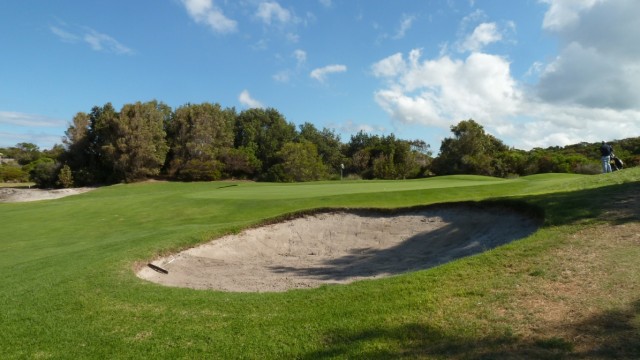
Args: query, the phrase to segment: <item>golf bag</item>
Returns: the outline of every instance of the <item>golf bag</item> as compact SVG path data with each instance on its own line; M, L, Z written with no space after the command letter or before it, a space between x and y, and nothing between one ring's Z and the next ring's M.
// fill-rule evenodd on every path
M624 165L622 160L618 158L613 154L611 154L611 163L610 163L612 171L622 170Z

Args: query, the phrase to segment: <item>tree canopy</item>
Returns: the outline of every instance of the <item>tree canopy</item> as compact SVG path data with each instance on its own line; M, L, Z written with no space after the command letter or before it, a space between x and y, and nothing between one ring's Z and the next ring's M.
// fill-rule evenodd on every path
M550 172L567 172L591 174L600 172L599 143L580 143L563 147L537 148L527 151L511 148L485 130L481 124L472 119L464 120L451 127L452 136L442 141L438 155L433 158L430 145L419 139L406 140L397 138L394 134L376 135L359 131L344 144L334 130L316 128L312 123L303 123L298 128L275 109L250 109L238 112L233 108L224 108L216 103L186 104L174 110L162 102L149 101L125 104L118 112L111 103L93 107L88 113L78 112L71 121L61 145L42 151L32 143L19 143L14 147L0 149L3 160L0 164L0 181L24 181L29 178L42 187L63 187L137 181L155 177L185 181L206 181L224 179L245 179L263 181L309 181L340 178L343 173L350 178L375 179L406 179L437 175L468 174L508 177ZM608 142L613 145L615 154L629 166L640 165L640 137Z

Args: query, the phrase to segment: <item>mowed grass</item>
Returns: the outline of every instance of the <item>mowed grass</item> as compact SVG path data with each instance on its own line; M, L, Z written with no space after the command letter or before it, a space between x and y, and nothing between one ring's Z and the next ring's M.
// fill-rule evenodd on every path
M474 176L458 176L406 181L359 181L276 184L241 182L185 183L146 183L105 187L81 195L32 203L0 204L0 359L90 358L256 358L562 358L567 357L640 358L640 215L636 198L640 169L630 169L611 174L591 176L548 174L508 180ZM491 251L428 270L377 280L280 293L229 293L164 287L137 279L133 270L149 259L293 213L318 208L395 208L460 201L496 201L527 209L536 206L545 217L541 230L529 237Z

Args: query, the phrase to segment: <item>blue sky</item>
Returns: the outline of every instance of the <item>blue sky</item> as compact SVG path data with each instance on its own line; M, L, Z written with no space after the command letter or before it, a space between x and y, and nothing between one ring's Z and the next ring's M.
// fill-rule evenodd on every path
M242 110L253 107L273 107L296 125L308 122L337 131L344 143L358 131L427 141L437 154L442 138L451 136L450 127L472 117L509 146L525 149L640 136L640 21L640 1L634 0L265 0L50 0L0 1L0 148L30 141L44 149L61 142L67 127L74 115L110 101L118 110L123 104L156 99L176 108L187 103L211 102Z

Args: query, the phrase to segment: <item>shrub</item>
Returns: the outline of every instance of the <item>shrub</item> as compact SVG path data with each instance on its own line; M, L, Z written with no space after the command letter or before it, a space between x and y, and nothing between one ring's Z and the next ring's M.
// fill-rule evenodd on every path
M49 158L41 158L33 162L28 165L33 165L30 170L29 175L32 181L35 182L37 187L42 188L48 188L55 187L57 182L57 177L59 166L55 161Z
M57 184L62 187L64 188L68 188L73 187L73 178L72 174L71 169L68 165L65 164L60 170L58 174L58 179Z

